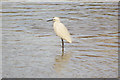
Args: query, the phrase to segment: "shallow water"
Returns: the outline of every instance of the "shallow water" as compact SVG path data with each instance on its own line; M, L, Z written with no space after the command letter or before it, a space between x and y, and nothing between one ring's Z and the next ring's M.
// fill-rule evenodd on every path
M3 41L3 45L2 47L3 53L2 57L3 61L3 77L10 78L29 78L27 77L36 78L55 78L53 77L60 78L116 78L118 74L118 18L118 3L89 3L67 2L47 2L27 3L21 2L15 3L11 3L3 2L3 10L1 11L3 14ZM61 39L55 35L52 25L52 22L45 22L55 16L60 17L62 22L68 29L71 34L74 43L69 43L65 42L65 55L61 58Z

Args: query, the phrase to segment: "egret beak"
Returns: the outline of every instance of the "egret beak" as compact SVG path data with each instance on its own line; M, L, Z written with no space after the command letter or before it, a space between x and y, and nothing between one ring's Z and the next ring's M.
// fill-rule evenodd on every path
M47 21L47 22L52 21L54 20L52 19L48 20Z

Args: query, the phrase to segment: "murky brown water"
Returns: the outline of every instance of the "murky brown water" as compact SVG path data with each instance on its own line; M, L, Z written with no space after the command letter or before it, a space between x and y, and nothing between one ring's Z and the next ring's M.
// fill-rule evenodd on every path
M53 77L60 78L104 78L116 78L118 74L118 18L118 9L117 3L89 3L67 2L49 2L25 3L21 2L15 3L9 3L5 2L7 3L3 3L3 12L2 10L3 16L3 56L3 77L11 78L15 77L20 78L25 78L29 77L34 78L55 78ZM73 39L73 43L65 43L65 55L61 58L61 42L60 38L56 36L53 30L52 22L49 23L45 21L55 16L60 17L62 23L64 23L69 30Z

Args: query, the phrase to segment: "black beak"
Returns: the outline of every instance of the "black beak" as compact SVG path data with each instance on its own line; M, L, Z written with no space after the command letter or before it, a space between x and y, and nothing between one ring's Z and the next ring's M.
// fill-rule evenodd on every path
M47 21L47 22L52 21L54 20L52 19L48 20Z

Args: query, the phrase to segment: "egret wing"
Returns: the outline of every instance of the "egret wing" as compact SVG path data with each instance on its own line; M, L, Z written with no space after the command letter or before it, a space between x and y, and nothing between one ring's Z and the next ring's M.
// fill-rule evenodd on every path
M57 24L55 24L54 27L54 29L57 35L63 39L64 39L71 43L72 41L70 35L70 34L65 26L61 23Z

